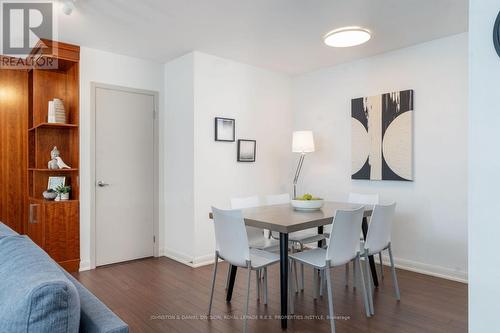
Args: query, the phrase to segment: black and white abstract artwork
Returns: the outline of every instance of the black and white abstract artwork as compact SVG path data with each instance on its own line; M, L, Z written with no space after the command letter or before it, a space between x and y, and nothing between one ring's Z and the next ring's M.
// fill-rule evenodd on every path
M351 112L352 142L352 179L413 181L413 112L414 94L413 90L397 91L376 96L353 99Z

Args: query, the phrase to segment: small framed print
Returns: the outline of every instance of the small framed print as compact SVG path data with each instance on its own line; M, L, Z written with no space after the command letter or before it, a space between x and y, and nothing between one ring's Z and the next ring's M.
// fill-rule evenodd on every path
M235 140L235 119L216 117L215 120L215 141L234 142Z
M240 162L255 162L256 156L256 140L240 140L242 139L238 140L238 144L237 161Z
M65 186L65 178L67 177L49 177L48 182L48 189L52 189L55 190L59 185Z

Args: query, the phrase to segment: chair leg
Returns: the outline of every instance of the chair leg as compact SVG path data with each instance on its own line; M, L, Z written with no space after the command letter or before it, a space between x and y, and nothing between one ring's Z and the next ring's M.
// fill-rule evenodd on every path
M319 296L322 297L323 295L324 276L324 270L320 270L319 277Z
M365 267L366 281L367 281L366 285L368 294L368 298L371 312L372 315L374 315L373 294L372 282L371 275L371 271L369 265L369 260L368 251L365 251L365 257L364 255L365 261Z
M316 269L314 267L313 269L313 290L314 288L313 298L316 299L318 298L318 287L319 289L318 282L318 274Z
M255 272L256 278L256 286L257 300L260 301L260 294L261 296L260 289L260 270L256 270Z
M244 323L243 332L246 333L247 331L247 319L248 315L249 299L250 293L251 273L251 267L252 266L248 265L248 269L247 286L247 293L245 306L244 311Z
M293 266L295 281L295 293L298 293L299 289L298 275L297 264L295 260L293 263L294 268Z
M305 281L304 272L304 265L302 264L300 265L301 273L301 291L304 291L304 279Z
M264 304L267 305L268 303L268 288L267 271L267 266L266 268L265 266L263 275L264 277Z
M357 272L356 272L358 268L358 266L356 262L354 260L353 265L353 289L356 289L357 285Z
M304 264L300 264L301 268L301 286L300 290L303 291L304 291L304 282L305 284L304 279L305 281L304 276ZM304 246L301 242L300 244L300 251L303 252L304 248Z
M333 304L332 284L330 270L330 264L328 261L327 266L325 271L325 278L327 285L328 300L329 306L329 312L331 329L331 333L335 333L334 309Z
M215 285L216 277L218 262L218 254L216 254L215 257L214 267L213 274L212 282L210 299L209 303L208 316L212 315L211 314L211 312L213 297Z
M382 255L382 251L380 252L379 253L380 269L381 277L382 281L384 278L384 271L383 266Z
M349 275L349 263L346 263L345 266L345 286L348 287Z
M397 277L395 268L394 261L392 253L391 245L389 245L388 250L390 259L391 267L393 282L395 290L395 295L397 300L399 301L400 299L400 292Z
M226 279L226 283L225 287L226 291L228 289L230 277L232 266L230 263L228 266L228 270Z
M366 284L366 282L364 278L363 269L361 265L361 261L359 255L359 253L355 261L353 270L355 270L357 266L358 267L360 271L360 282L363 293L364 302L364 306L367 318L371 316L371 310L368 299Z
M293 270L293 260L290 260L289 263L288 282L289 281L288 293L289 301L289 314L294 314L294 297L295 295L292 288Z

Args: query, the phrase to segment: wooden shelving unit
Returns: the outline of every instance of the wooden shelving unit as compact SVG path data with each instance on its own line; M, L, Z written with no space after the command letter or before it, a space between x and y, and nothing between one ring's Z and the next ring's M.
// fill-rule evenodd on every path
M57 69L32 69L28 74L28 156L27 177L29 204L29 218L25 227L25 232L55 260L64 268L69 271L78 271L80 259L79 228L79 46L42 40L32 53L32 57L40 57L51 58L58 61L59 65ZM67 185L71 186L70 201L47 201L43 199L42 194L47 188L48 180L52 176L65 176ZM48 101L58 98L64 102L68 124L60 124L48 123ZM72 169L49 170L46 165L50 159L50 153L54 146L57 146L62 158Z

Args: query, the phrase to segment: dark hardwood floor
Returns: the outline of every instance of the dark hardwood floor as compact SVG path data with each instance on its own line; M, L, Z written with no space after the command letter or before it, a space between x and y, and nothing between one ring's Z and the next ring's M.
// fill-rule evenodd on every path
M224 262L219 267L212 314L221 317L210 320L203 319L207 311L213 265L196 268L191 268L164 257L140 260L107 266L94 270L73 274L80 281L128 324L132 332L238 332L242 330L242 321L238 318L242 313L245 296L245 285L246 275L243 270L239 270L231 305L226 303L224 290L227 266ZM439 332L454 333L467 332L467 285L398 269L402 302L397 302L394 297L390 272L385 266L385 278L374 294L376 316L367 319L364 313L361 289L345 288L344 268L336 268L333 275L335 315L345 317L336 321L337 333L388 332L402 332L406 333ZM305 291L295 296L295 315L303 318L289 320L288 332L329 332L329 323L326 319L328 308L326 295L314 302L312 295L312 270L306 269ZM265 306L256 301L255 274L252 275L250 306L249 315L262 317L257 320L249 320L249 332L282 332L279 320L273 316L280 314L279 293L279 266L273 266L269 272L269 305Z

